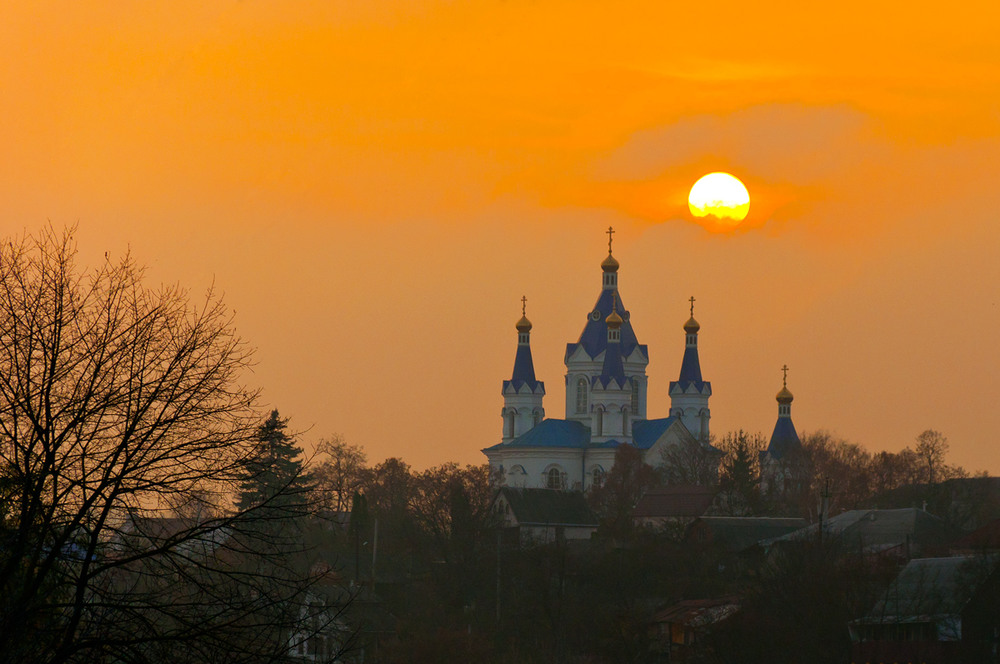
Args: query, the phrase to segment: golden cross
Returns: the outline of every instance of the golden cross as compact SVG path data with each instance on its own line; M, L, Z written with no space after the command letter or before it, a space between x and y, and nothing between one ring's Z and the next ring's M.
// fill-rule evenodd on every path
M694 296L692 296L689 301L690 301L690 314L692 318L693 316L693 309L695 300Z
M787 365L783 365L782 369L783 373L783 387L787 387L787 375L788 369Z
M526 304L526 296L523 295L521 299L522 305L522 316L526 315L525 314Z
M609 235L609 256L612 252L612 236L614 232L613 227L609 226L608 231L605 232Z

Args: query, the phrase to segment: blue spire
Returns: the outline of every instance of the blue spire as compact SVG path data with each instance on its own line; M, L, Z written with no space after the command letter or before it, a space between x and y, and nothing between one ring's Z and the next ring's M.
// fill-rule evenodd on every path
M538 382L535 377L531 352L529 344L521 345L519 343L516 353L514 365L511 380L504 383L514 383L515 389L519 389L521 385L526 384L533 390L537 386Z
M684 326L686 341L679 378L671 386L679 383L683 390L692 384L700 390L704 384L701 371L697 343L698 333L701 325L693 318L693 309L695 298L691 296L691 316Z
M787 374L788 368L786 364L782 369L784 375L782 388L775 397L779 405L779 414L766 453L776 460L780 459L789 452L801 450L802 445L791 419L790 410L791 404L794 398L787 386Z
M595 382L606 388L614 381L618 387L625 387L627 380L625 376L621 346L621 334L624 320L618 315L617 308L613 306L612 312L605 320L607 327L607 343L601 375L595 378Z
M784 456L790 452L799 450L802 446L800 440L790 417L779 417L774 428L766 453L775 460L779 460Z
M685 348L678 382L685 383L703 383L698 352L696 345Z
M511 380L503 382L503 391L507 390L508 386L512 385L517 392L521 387L525 385L533 392L541 385L544 394L544 384L536 380L530 346L530 332L532 325L525 315L526 297L522 297L522 316L515 326L518 332L518 343Z

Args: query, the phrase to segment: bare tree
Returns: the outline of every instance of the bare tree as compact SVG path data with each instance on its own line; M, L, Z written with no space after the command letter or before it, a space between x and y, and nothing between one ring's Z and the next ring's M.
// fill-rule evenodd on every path
M277 585L256 575L249 552L229 543L236 526L257 514L260 506L224 511L189 509L193 503L229 505L254 451L259 419L254 407L257 393L240 383L251 361L251 349L233 332L232 315L211 290L196 305L177 285L152 289L142 286L143 270L127 255L86 272L78 268L72 230L60 233L50 228L0 246L0 553L0 658L24 662L96 661L113 654L118 661L147 661L180 656L251 659L281 652L274 609L305 591L289 577Z
M601 520L601 530L612 538L627 539L633 532L632 512L640 498L649 489L663 484L660 472L645 462L641 451L629 444L621 444L615 450L614 464L601 485L590 489L588 500Z
M663 448L660 455L661 469L666 484L673 485L687 485L710 486L716 485L719 480L719 468L721 460L726 453L711 445L691 438Z
M927 483L932 484L941 479L940 475L944 464L944 458L950 448L946 437L938 431L928 429L918 435L916 440L917 444L915 451L927 471Z
M316 450L320 461L313 470L317 502L329 511L342 513L350 510L353 496L362 486L366 478L367 458L363 448L346 442L338 433L329 438L320 440Z
M829 479L833 489L833 504L829 506L837 511L841 509L857 509L872 496L875 470L871 454L859 445L839 438L827 431L819 431L802 436L802 444L808 458L812 476L809 491L810 496L819 496L824 490Z

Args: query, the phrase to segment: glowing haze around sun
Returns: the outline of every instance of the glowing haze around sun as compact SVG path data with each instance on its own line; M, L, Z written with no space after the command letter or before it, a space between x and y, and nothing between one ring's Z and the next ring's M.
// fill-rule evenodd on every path
M732 227L737 225L749 214L750 200L748 191L741 181L728 173L714 172L701 177L691 188L688 199L689 208L692 215L698 218L712 218L723 225Z

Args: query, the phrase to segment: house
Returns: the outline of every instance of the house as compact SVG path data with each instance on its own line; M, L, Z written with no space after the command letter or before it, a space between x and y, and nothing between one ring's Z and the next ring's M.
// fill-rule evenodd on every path
M695 519L704 515L712 506L718 493L717 489L713 487L688 485L675 485L650 489L641 496L633 511L633 520L636 525L654 528L677 527L685 527Z
M657 611L652 617L649 627L650 650L656 661L675 662L694 661L705 654L702 641L712 629L738 612L740 608L739 598L733 596L713 599L685 600Z
M198 631L208 625L239 636L229 645L232 656L262 654L300 662L363 662L364 652L359 646L370 640L372 630L361 623L361 615L355 606L358 592L347 588L339 573L324 562L308 568L298 559L300 530L283 536L262 533L254 522L245 527L224 517L217 519L129 515L108 547L108 559L123 561L101 590L106 595L119 594L128 600L115 629L129 629L132 638L152 624L165 631L192 630L190 645L202 638ZM154 637L145 642L140 639L134 650L152 658L174 661L177 652L156 650L162 647ZM160 551L160 555L147 555L151 551Z
M956 532L941 519L923 510L914 508L887 510L851 510L829 518L823 522L823 539L836 539L844 546L866 554L894 555L904 560L924 554L944 551L944 547L955 538ZM784 542L815 540L819 538L819 523L770 540L768 545L779 545Z
M995 519L974 531L953 542L949 548L953 555L965 555L990 553L995 554L1000 553L1000 519Z
M717 546L731 553L739 553L764 541L768 541L800 530L807 525L806 520L798 518L741 517L700 517L691 523L686 534L686 541L703 545Z
M920 662L924 664L962 664L998 662L998 638L1000 634L1000 581L996 557L955 556L955 557L913 559L903 568L886 593L865 616L853 621L849 626L852 643L852 662Z
M304 599L297 604L298 615L286 637L288 657L292 662L363 662L364 653L355 649L354 645L357 635L345 618L345 608L351 605L355 598L346 588L339 575L328 565L318 563L309 571L313 581L306 593Z
M508 487L501 487L494 501L494 509L500 517L505 528L517 533L517 539L520 544L545 544L560 540L572 540L589 539L598 527L598 521L582 493Z

